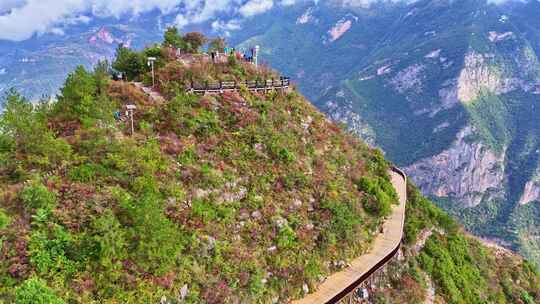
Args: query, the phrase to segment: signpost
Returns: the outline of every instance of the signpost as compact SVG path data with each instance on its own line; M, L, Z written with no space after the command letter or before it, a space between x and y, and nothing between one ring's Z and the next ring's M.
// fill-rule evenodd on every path
M132 104L127 104L129 105L126 105L127 110L129 117L130 115L131 123L131 135L135 134L134 133L134 120L133 115L134 117L134 111L136 108L136 106Z

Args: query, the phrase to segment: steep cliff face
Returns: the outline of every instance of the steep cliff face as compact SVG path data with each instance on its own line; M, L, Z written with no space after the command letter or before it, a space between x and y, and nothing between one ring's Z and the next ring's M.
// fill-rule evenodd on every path
M340 2L340 6L308 5L294 14L292 26L282 25L256 37L273 45L269 59L293 75L298 74L300 87L333 119L347 124L351 130L372 145L381 147L389 158L405 168L423 192L445 206L453 209L469 229L484 236L505 241L512 247L529 256L538 248L536 238L524 236L535 234L533 227L539 223L521 207L533 208L540 199L540 189L535 173L540 165L540 123L536 117L540 100L540 24L537 17L540 12L540 4L536 1L498 5L480 1L424 1L407 4L354 5ZM294 41L295 36L310 37L309 42L303 42L301 54L292 64L287 62L289 46L275 46L275 41ZM332 31L340 36L329 44L329 35ZM528 226L518 226L526 220Z
M472 127L467 127L457 134L457 138L450 148L437 155L416 162L405 169L408 174L423 191L433 196L450 198L469 207L476 206L484 200L504 197L504 154L498 155L492 151L485 145L480 142L472 142L467 138L473 134Z
M501 74L497 67L489 62L495 57L494 54L483 54L472 51L465 56L464 67L461 72L458 79L458 96L459 100L466 103L474 101L481 95L482 91L488 91L493 92L500 91L502 85Z
M519 205L523 205L536 201L540 201L540 187L538 179L534 179L534 180L527 181L524 187L523 191L519 200Z

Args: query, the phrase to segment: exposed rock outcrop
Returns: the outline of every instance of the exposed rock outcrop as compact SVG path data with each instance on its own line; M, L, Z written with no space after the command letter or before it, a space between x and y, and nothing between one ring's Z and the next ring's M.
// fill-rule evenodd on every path
M352 26L352 22L351 20L347 20L341 19L343 20L338 21L335 26L331 28L328 32L329 38L330 38L330 42L332 42L338 39L344 35L347 31L349 31Z
M501 72L493 65L489 61L493 56L489 54L481 54L471 50L465 57L464 66L460 73L458 80L458 96L459 100L465 103L473 101L478 98L482 91L496 92L501 87Z
M537 181L533 180L531 180L526 183L522 194L520 198L519 203L520 205L524 205L531 202L540 200L540 186Z
M461 202L468 206L474 206L480 203L483 199L499 197L503 194L504 170L504 155L497 155L481 142L472 142L466 138L472 134L472 127L466 127L457 134L457 138L450 148L437 155L419 161L405 169L409 175L425 193L434 196L451 198Z
M421 93L423 86L422 78L423 80L423 75L422 73L426 66L419 64L414 65L410 66L399 72L398 72L394 78L392 78L391 83L394 86L395 90L402 94L410 90L416 93Z

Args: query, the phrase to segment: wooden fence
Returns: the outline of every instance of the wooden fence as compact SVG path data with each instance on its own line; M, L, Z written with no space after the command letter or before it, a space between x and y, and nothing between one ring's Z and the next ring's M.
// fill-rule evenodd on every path
M290 78L286 77L281 77L283 78L275 79L243 81L239 82L235 81L225 81L215 82L211 83L199 84L192 82L190 87L187 91L190 93L201 94L219 94L224 92L239 91L243 87L247 88L250 91L260 91L267 92L273 90L285 90L289 88L290 84Z

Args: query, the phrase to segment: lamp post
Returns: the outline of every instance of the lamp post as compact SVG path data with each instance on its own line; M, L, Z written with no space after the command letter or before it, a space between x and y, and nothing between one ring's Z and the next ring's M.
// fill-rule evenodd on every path
M260 48L260 46L258 45L256 45L255 48L254 56L253 57L255 66L258 67L258 55Z
M156 62L156 57L148 57L147 60L147 65L150 66L151 66L152 74L152 88L156 87L155 86L155 81L154 64L155 60Z
M131 123L131 135L135 134L134 133L134 120L133 115L134 117L134 111L136 108L136 106L132 104L128 104L127 106L126 104L127 111L130 117Z

